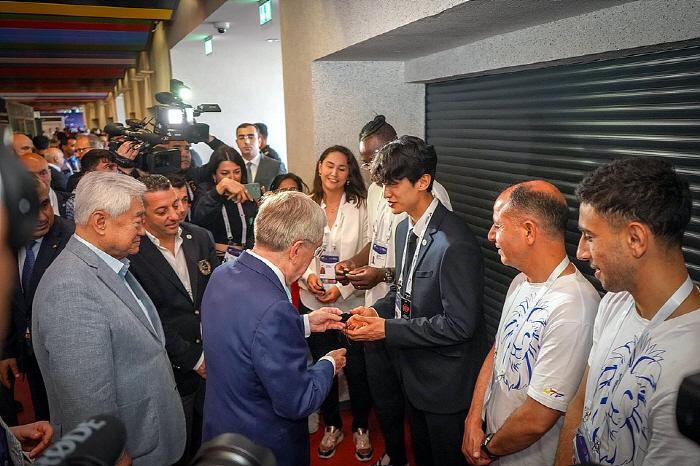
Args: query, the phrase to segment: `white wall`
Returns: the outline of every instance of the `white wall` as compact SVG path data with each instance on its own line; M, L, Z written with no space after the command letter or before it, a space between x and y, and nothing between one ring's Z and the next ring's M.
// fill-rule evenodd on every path
M358 137L361 128L378 114L384 114L389 122L399 134L409 134L423 137L425 114L423 104L425 90L422 84L404 83L404 66L402 62L333 62L319 61L312 64L313 105L315 133L315 153L316 159L324 149L335 144L345 145L358 155Z
M197 120L210 125L210 133L235 148L235 128L242 122L262 122L268 125L269 143L285 159L287 153L281 51L280 42L266 42L267 38L279 38L279 14L273 8L273 22L260 27L257 3L227 3L216 12L186 38L171 49L172 77L182 81L193 90L190 104L219 103L223 113L204 113ZM232 30L227 34L219 35L210 23L214 21L230 21ZM203 36L213 35L214 53L208 56L204 54ZM211 152L207 145L200 143L194 147L206 162ZM229 20L222 9L233 8L235 19ZM233 30L237 32L234 40Z

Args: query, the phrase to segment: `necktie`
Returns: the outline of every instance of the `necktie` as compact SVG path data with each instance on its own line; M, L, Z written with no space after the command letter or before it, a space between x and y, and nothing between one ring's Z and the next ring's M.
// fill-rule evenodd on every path
M252 174L252 162L248 162L246 163L247 171L247 177L248 183L252 183L254 182Z
M23 290L26 295L29 284L36 259L33 248L37 241L32 241L27 245L25 247L26 255L22 271L21 281Z
M409 279L410 270L413 259L415 253L417 242L417 236L412 229L409 233L407 241L407 250L406 255L403 260L404 260L403 269L403 284L404 292L407 283Z

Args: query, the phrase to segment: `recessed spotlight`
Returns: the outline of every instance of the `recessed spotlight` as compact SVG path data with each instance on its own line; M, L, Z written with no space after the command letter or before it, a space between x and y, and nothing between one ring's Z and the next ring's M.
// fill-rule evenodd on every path
M280 39L276 38L270 38L266 39L267 42L272 43L276 42L280 42Z

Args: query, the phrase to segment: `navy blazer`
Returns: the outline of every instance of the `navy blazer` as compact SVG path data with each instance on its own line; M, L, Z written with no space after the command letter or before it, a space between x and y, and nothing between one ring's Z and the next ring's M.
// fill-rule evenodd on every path
M284 288L275 274L266 264L245 251L236 261L225 263L214 271L204 296L202 307L202 325L207 368L207 379L204 412L203 442L225 432L242 434L254 442L269 448L274 452L279 466L299 466L310 464L307 416L319 408L329 392L334 375L333 366L328 360L322 360L307 370L307 350L302 319L297 310L290 302Z
M483 257L479 243L469 227L455 214L439 203L427 227L419 253L413 279L411 320L393 318L397 285L393 284L388 294L373 306L385 320L386 343L393 352L408 400L418 409L441 414L455 413L469 408L475 383L488 349L482 301L484 272ZM403 253L408 227L408 217L397 226L395 246L397 279L404 262Z
M44 236L38 253L26 293L22 290L20 282L19 269L14 268L15 288L12 299L12 325L2 357L3 359L12 358L19 358L20 370L22 370L26 347L23 343L26 329L31 329L32 311L32 302L38 285L44 273L49 266L65 247L75 230L75 224L71 221L58 216L54 216L54 224ZM12 275L6 279L10 279Z
M131 261L130 269L151 299L160 317L165 336L165 344L179 391L181 395L187 395L195 392L205 380L192 370L201 357L202 349L200 326L200 310L202 298L212 272L219 264L214 245L206 229L185 222L181 224L183 241L182 246L186 259L193 299L189 295L181 281L163 255L147 236L142 237L138 254L127 257Z

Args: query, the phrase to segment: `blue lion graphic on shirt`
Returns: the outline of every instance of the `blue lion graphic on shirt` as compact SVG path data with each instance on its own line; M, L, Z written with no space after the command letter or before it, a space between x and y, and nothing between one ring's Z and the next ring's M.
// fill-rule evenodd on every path
M662 372L663 350L656 347L647 335L638 341L636 336L633 340L614 349L609 355L597 379L597 386L593 401L589 432L592 432L591 460L602 464L631 465L641 463L647 451L650 435L648 419L649 415L648 399L656 391Z
M502 360L501 366L506 368L503 381L509 391L526 389L530 383L537 355L540 349L542 333L546 325L549 314L547 303L538 304L531 309L533 296L529 296L516 307L509 320L504 325L502 336L499 342L499 350Z

